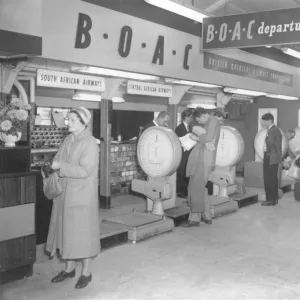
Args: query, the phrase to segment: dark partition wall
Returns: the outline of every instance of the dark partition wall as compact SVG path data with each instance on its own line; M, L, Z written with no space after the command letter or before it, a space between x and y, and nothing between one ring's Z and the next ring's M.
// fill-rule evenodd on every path
M148 123L153 120L154 116L153 112L136 111L132 111L114 110L113 113L113 120L111 133L114 140L116 140L119 134L122 136L122 140L128 140L136 136L137 137L139 133L139 127L144 126ZM100 138L100 122L101 118L100 114L100 110L93 110L93 134L96 138Z

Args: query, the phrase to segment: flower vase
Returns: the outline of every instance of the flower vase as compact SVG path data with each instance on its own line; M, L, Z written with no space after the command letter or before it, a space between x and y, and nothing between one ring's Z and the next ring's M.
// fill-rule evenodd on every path
M16 132L16 135L8 134L3 133L5 132L0 132L0 139L4 142L4 146L7 147L14 147L16 146L16 142L20 140L21 136L21 132Z

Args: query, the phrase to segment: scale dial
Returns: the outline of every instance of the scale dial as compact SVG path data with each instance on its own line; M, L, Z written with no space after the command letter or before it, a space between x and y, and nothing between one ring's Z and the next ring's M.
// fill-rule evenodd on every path
M244 153L244 142L242 137L236 129L229 126L221 126L220 136L217 148L216 159L216 166L221 167L228 167L236 165L243 155Z
M300 153L300 127L298 127L294 129L295 131L295 137L289 141L289 148L295 156L298 156Z
M153 178L158 178L167 176L171 176L177 169L179 165L181 160L182 152L180 142L176 134L171 130L167 128L155 126L147 129L141 136L138 143L137 148L137 154L140 165L144 172L149 176Z

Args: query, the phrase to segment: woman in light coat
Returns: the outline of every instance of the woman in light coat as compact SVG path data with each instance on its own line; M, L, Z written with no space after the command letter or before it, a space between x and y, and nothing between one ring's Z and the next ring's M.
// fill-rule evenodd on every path
M82 260L82 270L81 274L74 288L84 288L92 279L90 268L91 259L99 254L100 250L100 226L98 204L98 180L99 158L99 148L96 140L92 135L87 125L91 118L90 112L83 107L79 107L70 111L68 118L68 126L71 134L66 137L53 161L52 169L57 171L63 188L63 193L54 199L49 231L47 240L46 249L53 256L58 248L62 259L66 260L66 265L65 269L52 279L53 283L60 282L64 280L75 276L75 260Z

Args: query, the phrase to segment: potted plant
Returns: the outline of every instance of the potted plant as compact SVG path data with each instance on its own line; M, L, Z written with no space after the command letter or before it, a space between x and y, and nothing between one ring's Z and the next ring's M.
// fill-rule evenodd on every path
M21 136L21 132L22 128L26 125L29 119L29 114L32 107L28 104L24 104L22 100L18 98L14 98L7 104L0 102L0 138L4 143L5 147L14 147L16 142L20 140Z

